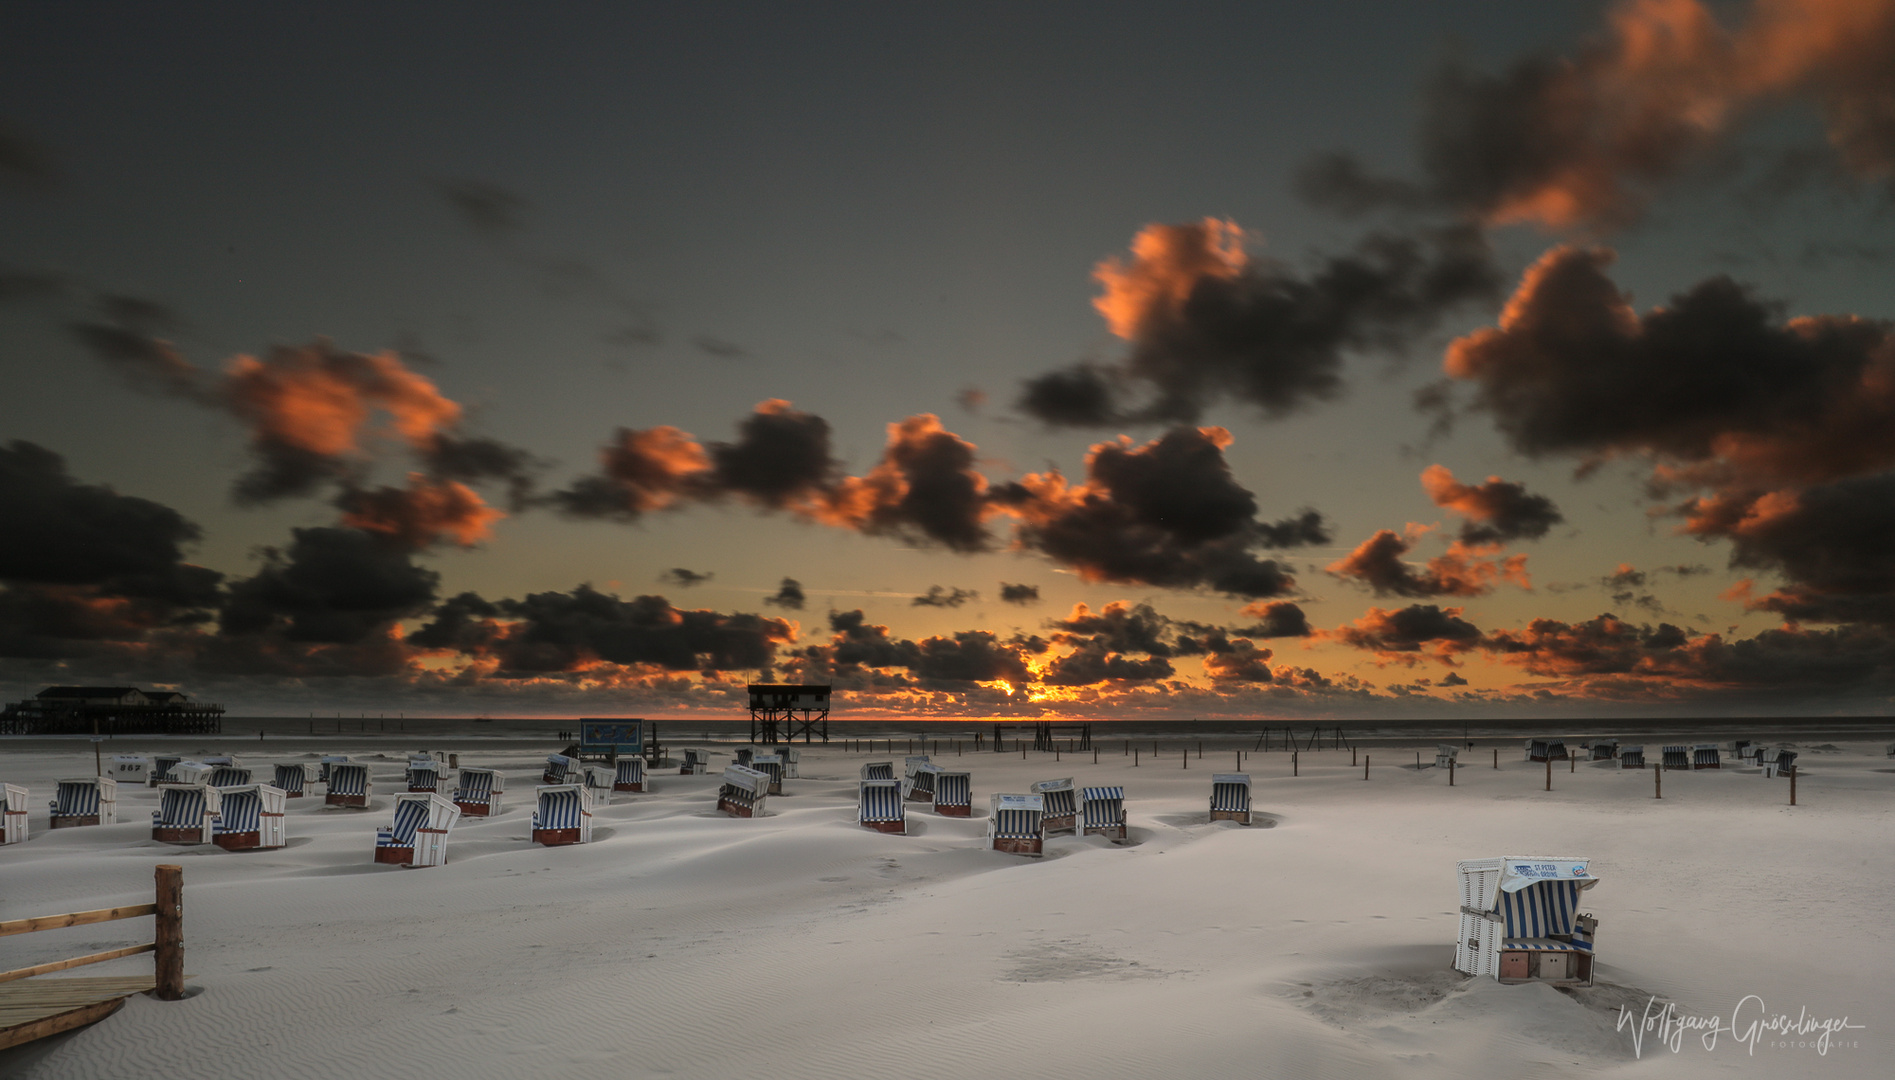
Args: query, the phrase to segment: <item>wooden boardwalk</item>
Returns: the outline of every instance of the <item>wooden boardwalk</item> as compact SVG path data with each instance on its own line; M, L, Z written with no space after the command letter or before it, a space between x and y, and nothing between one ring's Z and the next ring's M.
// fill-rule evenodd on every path
M118 1011L127 996L156 989L154 974L123 977L38 977L0 983L0 1050L87 1025Z

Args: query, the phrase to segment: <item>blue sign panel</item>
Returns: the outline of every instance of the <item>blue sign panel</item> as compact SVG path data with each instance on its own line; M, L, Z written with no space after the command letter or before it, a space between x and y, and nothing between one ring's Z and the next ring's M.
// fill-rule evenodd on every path
M580 724L580 748L582 753L614 751L621 755L643 755L643 719L581 719Z

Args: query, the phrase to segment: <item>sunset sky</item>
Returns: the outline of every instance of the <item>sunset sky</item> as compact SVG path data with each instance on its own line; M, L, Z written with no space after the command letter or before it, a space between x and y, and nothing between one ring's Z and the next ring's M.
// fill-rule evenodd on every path
M755 680L835 683L840 711L927 716L1478 717L1887 711L1895 676L1895 0L1498 4L1494 3L452 5L16 4L0 10L0 508L0 673L9 701L59 681L166 685L245 713L740 715L735 692Z

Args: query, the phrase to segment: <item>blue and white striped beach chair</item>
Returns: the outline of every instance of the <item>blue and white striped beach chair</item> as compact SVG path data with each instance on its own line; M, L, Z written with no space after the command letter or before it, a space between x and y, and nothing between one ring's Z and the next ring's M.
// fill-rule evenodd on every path
M708 773L709 769L708 756L707 752L696 749L684 749L682 753L681 775L700 775Z
M452 827L459 817L459 809L452 802L434 793L400 793L395 796L391 827L377 830L375 862L410 867L435 866L445 864L448 837Z
M861 766L859 778L863 780L873 780L896 779L893 762L870 762Z
M532 819L532 840L546 846L563 846L590 842L592 832L593 804L591 791L583 784L544 785L536 789L536 807Z
M990 814L987 833L991 849L1002 852L1038 856L1043 854L1044 839L1043 822L1044 798L1037 794L997 794L990 795Z
M452 799L465 816L491 816L501 813L504 791L504 781L496 770L483 768L461 767L458 774L458 780Z
M1212 789L1210 797L1210 821L1231 820L1247 826L1252 823L1250 792L1252 782L1247 774L1214 774L1212 778Z
M1072 834L1077 832L1077 807L1073 779L1069 777L1032 783L1031 792L1043 798L1042 835Z
M405 768L405 786L407 791L413 793L433 793L439 791L442 766L432 758L411 758Z
M1690 748L1682 745L1663 746L1663 768L1667 770L1689 770L1691 766Z
M252 770L241 766L225 765L213 765L210 775L204 782L213 787L228 788L246 786L252 783Z
M1622 769L1645 769L1646 765L1644 747L1640 746L1623 746L1618 753Z
M1539 762L1569 760L1569 753L1564 739L1550 738L1539 738L1528 741L1528 761Z
M1435 762L1435 767L1441 769L1448 769L1457 761L1461 746L1454 744L1438 744Z
M322 755L319 760L319 769L318 782L327 785L330 780L331 769L334 765L349 763L351 759L345 755Z
M325 805L349 808L368 808L372 795L372 787L367 764L343 762L330 764L329 782L325 796Z
M900 782L893 779L859 780L858 809L858 821L863 827L881 832L905 835L905 814Z
M944 770L939 766L925 762L915 767L900 785L904 800L933 803L937 779Z
M935 775L933 809L940 816L971 817L971 774L964 771L944 771Z
M1787 775L1794 769L1798 754L1794 751L1771 748L1764 751L1763 771L1766 778Z
M1721 761L1720 748L1714 744L1698 744L1692 749L1692 769L1716 769L1721 768Z
M718 810L734 817L756 817L762 815L768 794L769 778L767 774L745 766L733 764L725 768L718 795Z
M304 798L308 774L306 766L301 763L283 763L273 766L274 786L282 790L287 798Z
M117 819L117 781L111 778L94 776L59 780L55 798L50 802L51 810L50 827L55 829L69 827L115 824Z
M1083 787L1079 793L1079 805L1083 835L1103 835L1118 843L1127 839L1126 818L1123 787Z
M155 787L170 780L169 773L170 769L182 760L181 755L153 755L151 759L152 764L147 777L147 787Z
M250 785L220 790L221 806L213 828L213 843L227 850L276 849L286 845L285 811L285 791L270 785Z
M0 788L0 845L26 842L28 838L28 809L29 789L21 785L3 784Z
M1461 884L1461 932L1456 951L1455 969L1474 975L1489 975L1503 982L1543 981L1561 985L1591 984L1595 919L1579 912L1580 894L1597 883L1585 858L1509 857L1461 861L1457 866Z
M204 844L213 842L216 824L221 810L221 790L203 785L164 784L159 788L160 808L152 813L152 840L174 844Z
M783 791L784 763L781 755L775 753L753 754L749 767L768 776L768 795L781 795Z
M615 788L617 771L612 764L587 764L579 781L591 796L593 806L610 806Z
M1584 745L1589 754L1589 759L1594 761L1611 760L1617 757L1619 752L1619 743L1617 739L1607 738L1593 738Z
M646 791L646 772L644 760L637 756L622 757L617 761L613 786L615 791L641 793Z
M581 764L574 758L560 754L548 755L542 778L543 783L549 785L557 785L577 782Z

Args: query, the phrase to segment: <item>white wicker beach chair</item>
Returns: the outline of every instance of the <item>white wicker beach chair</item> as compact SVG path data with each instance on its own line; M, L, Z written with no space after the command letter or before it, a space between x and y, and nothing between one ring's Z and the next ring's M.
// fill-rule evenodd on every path
M1036 856L1043 854L1045 834L1043 828L1044 798L1038 794L995 793L990 796L990 812L986 836L992 850L1008 853Z
M117 781L109 777L94 776L59 780L55 798L50 802L51 816L49 827L55 829L69 827L116 824L117 818Z
M282 848L287 843L285 821L285 791L272 785L248 785L238 787L219 789L222 803L214 824L212 840L218 846L228 850L273 849Z
M378 829L374 862L410 867L437 866L445 863L449 833L461 814L458 807L448 799L433 793L398 793L395 797L391 827Z
M866 828L881 832L905 835L905 815L900 782L893 779L879 779L858 781L858 822Z
M1252 823L1250 791L1252 782L1247 774L1213 774L1210 801L1210 821L1231 820L1247 826Z
M544 785L536 789L536 808L532 817L532 840L546 846L563 846L590 842L592 837L593 802L591 790L585 784Z
M1127 837L1127 830L1123 788L1116 786L1104 787L1086 787L1079 790L1079 805L1082 835L1105 835L1115 843L1123 842Z
M0 786L0 845L26 842L28 838L28 801L30 793L28 788L20 785L6 784Z
M152 839L159 842L183 845L207 844L213 841L222 803L220 789L200 784L167 784L159 787L160 808L152 814Z
M1461 891L1460 928L1454 968L1467 974L1492 977L1504 983L1536 981L1565 985L1589 985L1593 978L1593 946L1597 920L1578 911L1580 894L1598 883L1584 857L1510 857L1464 860L1457 864Z
M501 813L504 791L504 780L496 770L484 768L461 767L458 772L458 781L452 799L465 816L491 816Z

